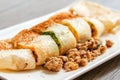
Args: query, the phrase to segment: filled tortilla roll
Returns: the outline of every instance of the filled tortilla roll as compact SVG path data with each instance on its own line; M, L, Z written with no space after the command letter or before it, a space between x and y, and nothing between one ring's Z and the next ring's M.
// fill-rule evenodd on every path
M71 4L70 11L73 13L75 13L79 15L80 16L84 16L91 17L96 16L107 15L113 12L109 9L103 6L93 2L87 1L79 1L75 2L72 6Z
M115 27L120 25L119 23L120 21L120 13L119 12L110 10L110 9L96 3L88 1L78 1L72 5L70 9L70 10L74 15L74 13L79 15L80 16L85 17L96 18L100 20L104 25L106 30L105 31L104 33L107 33L112 32L113 28L115 28Z
M107 15L97 16L98 19L104 24L106 29L105 33L113 32L114 28L118 27L119 25L120 27L120 13L116 12L112 12L112 13Z
M74 36L70 30L69 31L68 27L57 23L54 23L50 25L43 33L45 35L51 35L56 42L59 47L60 51L60 54L65 54L65 53L67 50L72 48L76 46L76 40Z
M13 49L9 50L1 50L0 53L0 69L4 69L15 70L24 70L31 69L35 69L36 65L35 63L35 59L31 50L27 49Z
M105 29L105 27L103 23L97 19L93 18L84 18L88 23L89 24L91 28L93 38L94 37L99 37L104 33Z
M74 35L76 37L77 41L78 41L82 42L90 39L91 37L91 30L89 25L84 19L80 18L75 18L73 19L66 19L62 21L62 25L63 24L67 26L68 26L68 27Z
M59 49L56 43L51 37L52 36L46 35L42 35L36 38L30 43L23 47L25 48L29 48L33 50L34 52L35 57L36 55L36 64L38 65L42 65L45 61L46 59L50 57L59 56Z
M30 30L24 30L20 32L13 38L13 43L18 46L16 47L18 48L31 49L34 53L34 55L36 59L36 64L39 65L43 64L46 58L53 56L57 56L59 55L59 51L58 47L56 43L51 37L52 36L46 35L40 35L37 33Z

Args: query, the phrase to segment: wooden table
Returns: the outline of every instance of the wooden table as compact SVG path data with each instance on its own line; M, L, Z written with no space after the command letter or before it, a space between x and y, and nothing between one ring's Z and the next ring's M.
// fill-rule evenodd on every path
M73 2L75 0L0 0L0 29L3 29L16 24L21 23L25 21L39 17L47 14L62 8ZM105 63L98 67L75 79L76 80L120 80L120 55L116 57ZM109 7L113 8L118 9L120 10L120 1L118 0L91 0L97 2Z

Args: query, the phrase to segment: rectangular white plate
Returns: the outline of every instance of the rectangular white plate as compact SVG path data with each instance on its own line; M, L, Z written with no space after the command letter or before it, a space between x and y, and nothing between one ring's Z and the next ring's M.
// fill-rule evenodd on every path
M119 46L120 42L120 32L116 32L118 33L114 35L108 35L101 38L104 40L109 39L113 41L114 42L114 46L106 51L106 53L98 57L87 65L88 66L82 67L74 71L68 72L64 72L66 71L62 70L59 72L51 72L46 70L40 69L33 70L29 71L24 71L16 72L0 71L0 76L2 76L9 80L65 80L72 79L83 74L88 71L98 66L103 63L120 54L120 44ZM2 30L0 30L0 38L1 40L4 39L10 38L14 36L16 34L23 29L29 28L47 19L52 15L58 12L64 11L68 10L69 7L67 7L63 9L58 11L42 17L32 20L25 22L21 24L16 25Z

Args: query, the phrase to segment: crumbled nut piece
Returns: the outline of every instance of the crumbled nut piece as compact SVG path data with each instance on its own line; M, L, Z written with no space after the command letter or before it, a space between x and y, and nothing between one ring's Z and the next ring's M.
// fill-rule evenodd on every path
M74 62L74 59L72 58L68 58L68 60Z
M101 53L104 53L106 51L107 47L105 46L100 46L99 49Z
M88 60L86 58L82 58L80 64L82 66L86 66L88 64Z
M80 57L83 58L87 58L86 54L86 50L79 50L80 54Z
M62 68L63 65L63 67L66 71L70 71L75 70L79 68L79 66L85 66L87 65L89 61L93 60L98 56L105 52L107 48L107 47L111 47L113 44L112 42L108 40L107 42L106 40L106 46L103 46L101 40L97 38L91 38L90 40L83 42L78 42L77 46L74 48L68 50L65 55L64 55L57 57L53 57L48 59L45 64L45 67L49 69L47 70L58 71Z
M88 49L90 50L94 50L98 48L101 44L102 43L101 40L100 40L96 38L94 39L95 38L91 38L88 42Z
M86 55L88 59L88 61L92 60L92 56L91 53L93 52L87 51Z
M107 48L109 48L113 46L113 42L109 40L106 40L106 44Z
M69 49L66 53L66 54L77 53L78 52L77 48L72 48L74 49Z
M75 70L79 68L79 65L77 63L70 61L66 62L64 65L64 69L67 71Z
M68 61L68 57L66 56L59 56L58 58L62 59L63 62L67 62Z
M51 57L49 58L48 58L44 66L45 67L49 70L57 72L60 71L63 65L63 63L62 59L55 57Z
M76 56L74 59L74 62L79 63L80 63L81 59L81 57L80 56Z
M75 62L79 64L81 60L81 57L79 56L74 57L76 58L68 58L69 61Z
M100 55L100 51L98 50L93 50L92 52L92 56L97 57L98 55L99 53Z
M75 57L80 55L79 52L80 51L71 51L73 52L69 52L68 56L67 54L68 58L75 58Z
M72 62L80 63L81 58L80 55L79 51L75 48L74 49L70 49L68 54L67 55L69 61L74 61Z
M76 47L77 47L78 50L87 50L87 44L85 43L80 44L82 43L78 43Z
M86 54L86 50L79 50L80 55L85 55Z

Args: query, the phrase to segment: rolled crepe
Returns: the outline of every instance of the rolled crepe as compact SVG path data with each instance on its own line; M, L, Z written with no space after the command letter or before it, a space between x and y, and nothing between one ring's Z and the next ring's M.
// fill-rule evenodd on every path
M98 18L105 26L106 31L103 33L109 33L114 31L114 27L115 28L120 26L120 13L114 12L113 13L106 15L97 16L97 20Z
M105 27L103 23L97 19L93 18L84 18L89 24L91 28L93 38L94 37L100 37L103 33L105 31Z
M53 56L58 56L59 54L59 50L57 45L54 41L50 36L40 35L37 33L30 30L23 30L17 34L13 39L13 41L14 45L18 48L31 49L34 53L34 55L36 59L36 64L39 65L43 64L44 63L46 58Z
M111 20L104 16L99 17L101 16L97 17L97 19L99 19L104 25L105 29L103 33L104 34L111 32L112 32L112 31L115 26L115 25Z
M18 49L14 50L1 50L0 53L0 69L4 69L15 70L24 70L31 69L35 69L36 65L35 63L35 59L31 50L27 49Z
M65 26L60 24L54 23L50 25L45 31L44 33L43 31L43 34L47 34L52 36L53 35L49 34L50 32L54 33L56 38L57 38L57 42L55 42L60 44L58 45L60 50L60 54L64 54L67 50L72 48L76 46L76 40L74 36L70 30ZM55 39L55 41L56 41L56 40Z
M59 49L57 45L53 39L48 35L42 35L34 39L32 43L29 44L31 45L32 44L34 46L34 50L35 54L37 57L37 65L39 65L43 64L48 57L60 56L59 55Z
M26 44L27 45L22 44L24 45L21 44L21 48L27 48L31 49L34 53L34 55L36 59L36 64L38 65L42 65L48 57L52 57L60 55L59 54L59 49L57 45L53 39L48 35L41 35L41 36L34 38L32 42L31 40L31 42Z
M76 2L72 5L71 4L70 11L73 13L75 13L79 15L80 16L92 17L95 16L107 15L113 12L109 9L103 6L93 2L87 1L78 1Z
M78 14L79 16L86 17L90 17L99 19L104 25L106 30L105 31L104 33L107 33L112 32L113 28L115 28L115 27L120 25L119 23L120 21L120 13L119 12L110 10L110 9L96 3L88 1L78 1L72 5L70 9L71 12L74 13Z
M89 25L84 19L80 18L75 18L73 19L66 19L62 21L62 25L63 24L67 26L68 26L68 27L74 35L76 37L77 41L81 41L82 42L87 40L91 38L91 30Z

